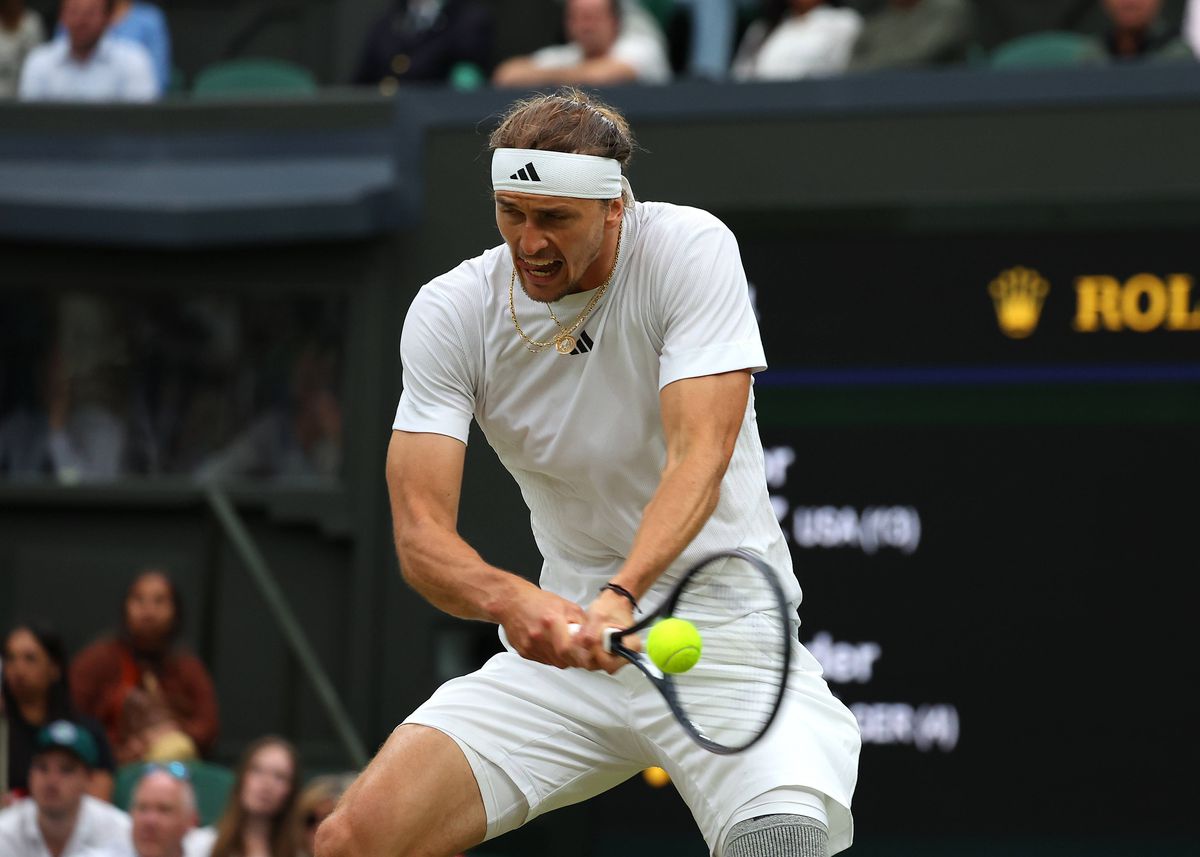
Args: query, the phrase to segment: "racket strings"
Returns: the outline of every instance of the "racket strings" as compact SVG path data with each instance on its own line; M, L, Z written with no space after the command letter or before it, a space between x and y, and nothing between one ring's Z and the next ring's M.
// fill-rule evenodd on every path
M770 571L739 557L723 557L694 571L681 588L671 614L694 623L702 635L702 652L698 664L689 671L671 676L677 703L697 732L710 741L731 749L738 749L756 740L773 718L785 683L792 625L769 577Z

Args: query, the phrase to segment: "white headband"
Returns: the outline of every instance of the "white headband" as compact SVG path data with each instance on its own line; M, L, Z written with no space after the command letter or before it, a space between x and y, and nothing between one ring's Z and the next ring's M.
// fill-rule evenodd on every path
M614 199L621 196L624 185L618 160L587 155L543 150L499 148L493 152L492 167L493 190L519 192L551 196L593 199Z

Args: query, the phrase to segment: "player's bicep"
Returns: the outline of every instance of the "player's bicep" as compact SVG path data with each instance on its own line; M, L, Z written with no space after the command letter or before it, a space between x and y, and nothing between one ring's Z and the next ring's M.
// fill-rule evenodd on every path
M660 408L667 448L668 465L693 457L708 462L722 477L732 455L747 407L750 387L750 373L747 369L717 374L686 378L670 383L660 391Z
M432 526L444 530L455 530L466 448L462 441L442 434L400 431L393 431L387 454L386 476L391 504L395 534L398 540L409 537L423 528Z

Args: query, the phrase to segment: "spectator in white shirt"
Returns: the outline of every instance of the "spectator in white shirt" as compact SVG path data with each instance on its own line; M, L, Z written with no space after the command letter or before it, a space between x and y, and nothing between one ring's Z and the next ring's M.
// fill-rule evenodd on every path
M45 39L41 19L35 11L26 8L24 0L0 0L0 98L16 97L18 76L25 57Z
M743 37L733 63L733 76L740 80L789 80L842 73L847 69L854 45L863 27L863 17L854 9L829 7L821 0L765 0L762 15L751 23Z
M531 54L508 59L497 67L492 80L496 86L527 88L558 85L582 85L599 86L638 82L645 83L663 83L669 80L671 73L670 63L662 44L649 33L631 28L622 31L622 8L620 0L567 0L564 15L564 27L569 43L542 48Z
M130 808L132 823L131 839L105 857L208 857L212 847L212 837L203 835L197 827L198 817L196 798L187 767L180 761L164 764L148 764L134 788Z
M1187 0L1184 17L1183 32L1184 40L1195 55L1200 58L1200 0Z
M4 857L105 857L110 850L129 840L131 825L129 816L112 805L86 794L92 768L97 763L98 751L90 733L70 721L58 720L47 725L38 733L29 778L30 798L19 802L0 813L0 854Z
M66 35L34 50L27 58L21 76L18 96L23 100L75 101L151 101L159 96L159 87L150 55L142 45L113 37L105 37L105 31L112 18L114 0L63 0L61 19Z

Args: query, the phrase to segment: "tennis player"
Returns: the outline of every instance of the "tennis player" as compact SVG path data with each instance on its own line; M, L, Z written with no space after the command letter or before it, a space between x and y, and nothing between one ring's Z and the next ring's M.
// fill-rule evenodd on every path
M406 580L434 605L457 617L498 623L505 648L476 672L447 682L397 728L318 831L318 857L451 855L505 833L548 811L589 798L654 764L667 769L715 856L823 857L849 847L860 735L852 714L830 693L816 660L799 645L781 716L763 740L740 755L714 756L690 741L645 676L602 650L601 631L632 624L636 611L653 608L685 568L710 552L740 547L757 553L777 569L792 603L801 600L787 546L768 498L750 380L766 364L735 237L704 210L635 200L624 171L635 147L627 122L616 110L574 89L516 102L490 138L496 221L505 242L425 285L408 310L401 341L404 385L386 463L396 546ZM469 424L474 419L521 489L543 559L539 586L487 562L456 533L456 520Z

